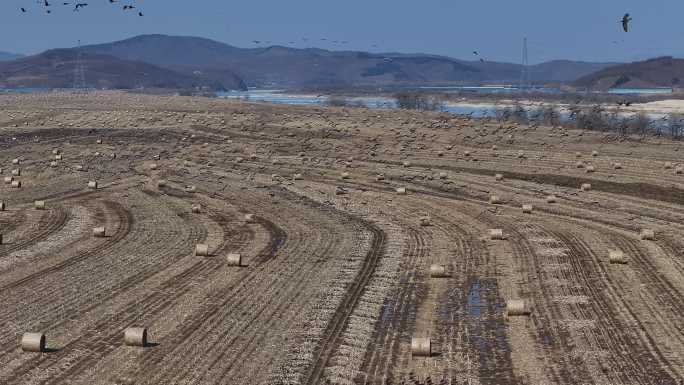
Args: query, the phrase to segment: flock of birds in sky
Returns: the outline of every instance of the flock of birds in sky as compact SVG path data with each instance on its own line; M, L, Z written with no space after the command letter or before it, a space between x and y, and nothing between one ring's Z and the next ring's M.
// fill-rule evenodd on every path
M73 6L73 11L76 12L88 6L88 3L82 2L60 2L62 7L69 7ZM37 4L43 8L47 14L51 14L52 12L53 3L51 3L47 0L37 0ZM136 5L123 5L123 11L132 11L136 10ZM28 9L25 7L21 7L20 9L22 13L29 13ZM113 4L119 2L116 0L108 0L110 4ZM141 10L136 13L141 17L144 16Z
M624 32L629 32L629 24L632 20L631 15L627 12L619 22L622 26ZM68 2L61 2L61 6L74 6L73 11L76 12L88 6L88 3L78 2L74 3ZM52 12L51 8L53 4L46 0L37 0L37 3L43 7L48 15ZM123 11L135 11L137 6L128 4L122 7ZM485 63L485 60L476 49L472 54L479 59L480 62ZM330 40L331 43L344 45L350 43L347 41ZM263 43L268 44L273 43L270 41L252 40L254 44L259 44ZM28 12L27 8L22 7L20 9L23 14ZM110 4L113 4L119 2L116 0L108 0ZM137 11L138 16L144 16L141 11ZM308 38L302 38L302 42L308 42ZM373 44L372 48L378 48L377 44ZM329 41L325 38L321 38L320 41ZM294 45L295 41L290 41L289 44ZM618 41L613 41L614 44L618 44Z

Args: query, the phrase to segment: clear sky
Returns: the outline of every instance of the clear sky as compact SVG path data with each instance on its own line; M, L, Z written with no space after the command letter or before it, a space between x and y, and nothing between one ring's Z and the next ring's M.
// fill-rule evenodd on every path
M383 52L432 53L473 60L472 50L478 50L486 60L520 62L523 36L529 38L529 61L533 63L554 59L598 61L631 61L659 55L684 56L684 0L341 0L119 0L113 5L107 0L76 0L90 4L79 12L72 12L73 6L62 6L62 2L75 0L51 0L53 13L48 16L36 0L0 0L0 51L33 54L49 48L74 46L79 38L86 44L100 43L151 33L200 36L242 47L255 47L254 40L297 47L313 47ZM626 11L633 15L632 32L623 33L618 22ZM121 10L122 4L135 4L145 17ZM28 13L21 13L20 7L26 8ZM349 42L343 45L332 40Z

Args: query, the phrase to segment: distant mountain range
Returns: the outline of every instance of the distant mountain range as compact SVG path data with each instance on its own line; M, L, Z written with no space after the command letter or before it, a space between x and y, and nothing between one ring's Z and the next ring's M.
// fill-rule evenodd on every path
M638 88L661 87L680 87L684 85L684 59L677 59L667 56L649 60L613 66L605 68L586 76L580 78L574 82L574 86L600 91L612 88Z
M210 75L215 71L228 69L234 72L250 86L305 87L346 87L384 85L445 85L466 82L471 83L494 82L518 82L522 68L519 64L459 60L442 56L421 54L376 54L354 51L331 51L315 48L301 49L278 46L259 48L239 48L204 38L157 35L142 35L127 40L84 47L87 52L105 54L128 60L136 60L185 71L198 70ZM590 63L566 61L553 61L529 67L529 79L536 82L568 82L613 64L609 63Z
M23 57L23 55L0 51L0 61L8 61L18 59L22 57Z
M437 55L392 53L380 54L355 51L332 51L314 48L300 49L278 46L259 48L240 48L203 38L160 35L142 35L121 41L82 47L87 68L86 79L89 86L103 88L162 87L169 88L204 87L214 89L244 89L248 86L287 88L338 88L388 86L432 86L466 84L518 83L522 69L520 64L460 60ZM76 52L73 48L47 51L41 54L0 63L0 87L13 85L53 87L72 84ZM527 67L529 80L536 83L567 83L614 65L614 63L593 63L556 60Z

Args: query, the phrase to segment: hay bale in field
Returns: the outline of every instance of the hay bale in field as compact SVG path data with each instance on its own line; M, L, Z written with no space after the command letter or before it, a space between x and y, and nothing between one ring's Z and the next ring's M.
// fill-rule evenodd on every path
M405 187L399 187L397 188L396 189L396 193L400 195L406 195L407 191Z
M546 202L549 203L557 203L557 197L554 195L550 195L546 197Z
M348 172L344 172L341 174L341 178L344 179L350 179L350 174Z
M402 163L403 167L409 167L411 166L411 162L409 161L405 161Z
M200 213L201 211L201 205L197 204L196 205L192 205L191 209L192 213Z
M526 214L531 214L533 210L533 205L529 204L523 204L522 207L522 212Z
M525 155L524 151L520 150L519 150L517 154L517 158L524 158L525 156Z
M89 189L97 189L98 187L98 182L96 181L89 181L87 186L88 186Z
M97 145L98 144L102 144L102 140L101 139L97 139L99 140L96 140Z
M56 161L51 161L49 165L51 167L57 167L57 165L58 165Z
M464 156L469 157L470 157L471 153L469 150L465 150L467 151L464 151Z
M411 352L412 356L430 357L432 353L431 340L430 338L423 338L413 337L411 341Z
M592 173L595 172L595 167L592 165L588 165L585 170L587 174L588 173Z
M14 169L11 171L11 175L14 176L21 176L21 169Z
M431 224L430 218L428 216L424 216L419 219L421 227L422 226L430 226Z
M105 227L97 227L93 228L93 235L94 237L98 237L100 238L105 237Z
M382 174L378 174L376 177L376 181L383 181L385 180L385 176Z
M600 153L596 150L594 150L591 155L593 156L591 157L597 157L599 154Z
M627 260L625 256L623 251L619 250L610 250L609 253L609 262L612 264L626 264Z
M531 310L527 302L524 300L516 299L518 300L508 300L506 304L506 312L508 316L526 316L531 314Z
M75 171L83 171L84 167L81 165L76 165L75 169L77 170Z
M256 219L255 214L249 213L247 214L245 214L244 218L246 223L251 224L256 223Z
M55 156L55 160L62 160L62 155L60 154L56 155Z
M447 267L443 265L432 264L429 269L430 275L433 278L444 278L449 276L449 274L447 270Z
M195 255L198 256L209 256L209 248L207 244L197 244L195 250Z
M45 334L41 333L28 332L23 334L21 341L21 347L22 351L27 352L44 352L46 349L46 338Z
M57 155L60 154L60 150L58 149L53 149L52 152L53 155Z
M150 163L149 169L152 170L157 170L158 166L156 163L152 163L151 165Z
M584 168L585 166L584 162L582 161L577 161L575 164L576 168Z
M34 208L37 210L44 210L46 207L46 202L42 200L38 200L34 201Z
M226 260L228 265L231 266L240 266L243 264L241 263L242 259L241 254L235 253L231 253L227 255Z
M503 174L495 174L495 180L500 181L502 181L504 178Z
M125 345L129 346L146 347L148 344L148 332L146 328L140 327L131 327L124 330L124 341Z
M492 151L497 151L498 149L497 145L492 145L491 148Z
M156 184L158 188L161 188L166 187L167 183L166 180L158 180Z
M501 202L501 198L496 195L490 195L489 202L491 204L500 204Z
M655 234L654 230L650 229L642 229L640 233L640 239L643 240L654 240L655 238Z
M20 162L21 161L17 158L16 158L12 160L12 164L18 165Z
M616 163L613 163L613 168L617 170L622 169L622 164L618 162L614 162Z
M447 179L448 175L446 172L440 172L439 175L439 179Z
M684 166L676 166L675 169L675 174L683 174L684 172Z
M490 229L489 231L490 239L493 240L504 240L505 238L502 229Z
M672 169L673 165L673 163L671 162L665 162L664 164L664 168L667 169Z
M14 179L12 176L5 176L4 179L4 183L7 184L11 184Z
M2 201L0 201L0 211L5 211L6 209L6 204Z
M587 191L591 190L592 187L591 184L587 183L582 183L580 187L581 191Z
M293 180L303 180L303 177L301 173L297 173L293 175Z
M193 193L196 192L196 186L192 185L188 185L190 186L186 186L185 191L189 193Z
M579 152L576 152L575 155L576 158L581 158L582 156L583 155Z
M21 188L21 181L16 180L12 180L11 183L11 188Z

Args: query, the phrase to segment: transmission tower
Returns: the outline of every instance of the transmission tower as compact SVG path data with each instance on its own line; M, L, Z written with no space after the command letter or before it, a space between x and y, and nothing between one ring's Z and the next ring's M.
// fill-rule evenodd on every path
M528 68L529 64L528 59L528 52L527 37L523 37L522 60L522 66L521 71L520 86L519 84L520 89L525 89L529 87L529 79Z
M77 50L74 77L74 82L73 87L75 92L86 92L87 88L85 78L85 66L83 62L82 56L81 43L78 39L78 46Z

